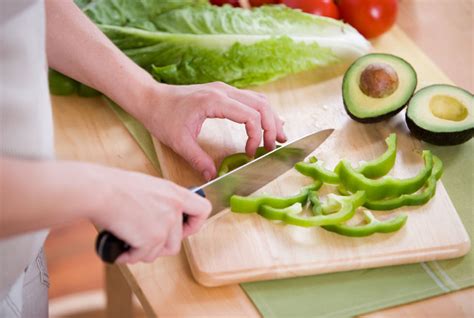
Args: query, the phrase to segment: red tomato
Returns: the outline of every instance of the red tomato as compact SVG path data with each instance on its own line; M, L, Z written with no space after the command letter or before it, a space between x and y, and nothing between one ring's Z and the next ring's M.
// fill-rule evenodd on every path
M354 27L363 35L367 38L372 38L380 35L388 30L395 23L398 9L398 4L397 0L340 0L338 4L340 13L343 20Z
M284 4L289 7L294 8L300 9L305 12L312 14L329 17L336 19L340 17L338 8L332 0L280 0L280 3Z
M267 4L274 4L278 3L278 0L249 0L249 2L252 7L256 7L261 6Z
M225 4L229 4L235 7L240 7L240 5L239 0L210 0L211 4L219 6L221 6Z

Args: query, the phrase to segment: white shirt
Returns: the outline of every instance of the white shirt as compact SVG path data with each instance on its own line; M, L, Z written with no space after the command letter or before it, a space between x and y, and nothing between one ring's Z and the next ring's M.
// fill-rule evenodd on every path
M0 0L0 155L32 159L52 159L54 155L52 115L47 78L47 62L45 48L45 21L44 2L40 0ZM44 243L48 231L45 230L0 240L0 301L9 293L17 293L23 282L23 274L25 269L34 259ZM2 222L0 209L0 226L5 226Z

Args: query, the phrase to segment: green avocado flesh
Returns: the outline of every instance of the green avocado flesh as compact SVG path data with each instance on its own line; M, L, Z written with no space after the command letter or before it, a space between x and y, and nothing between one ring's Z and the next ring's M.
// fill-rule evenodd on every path
M403 109L413 94L417 84L417 78L416 73L412 66L404 60L394 55L378 53L363 56L354 62L349 68L344 76L342 88L343 98L345 108L350 117L359 122L377 122L393 116Z
M474 96L467 91L454 86L438 84L426 87L418 91L409 102L406 118L407 124L412 133L418 138L433 144L442 145L453 145L465 142L472 138L474 133Z

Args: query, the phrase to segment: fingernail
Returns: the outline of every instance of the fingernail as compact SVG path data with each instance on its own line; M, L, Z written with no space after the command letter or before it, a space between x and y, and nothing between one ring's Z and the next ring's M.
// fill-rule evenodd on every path
M211 173L209 171L205 170L203 173L204 178L206 181L210 181L212 177Z

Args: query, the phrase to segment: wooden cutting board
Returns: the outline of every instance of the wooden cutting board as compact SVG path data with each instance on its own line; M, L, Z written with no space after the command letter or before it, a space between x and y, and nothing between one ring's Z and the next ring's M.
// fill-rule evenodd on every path
M200 232L184 241L184 245L191 269L196 280L206 286L216 286L234 283L325 273L457 257L466 254L470 247L469 238L441 182L439 181L436 196L425 206L399 209L392 213L409 212L407 225L398 232L390 234L378 234L364 238L348 238L317 228L308 229L273 223L256 215L239 215L226 210L210 219ZM274 107L286 122L285 128L289 141L311 132L330 127L337 129L324 144L313 152L331 168L343 157L355 163L377 157L385 150L384 138L393 131L398 134L398 149L396 165L391 174L401 178L415 175L422 165L420 142L410 136L404 121L404 112L391 120L376 124L360 124L351 120L344 111L341 95L342 71L334 69L312 71L292 76L255 89L265 93ZM450 83L441 71L397 28L374 43L374 51L391 53L403 57L413 65L418 75L418 88L435 83ZM204 149L214 157L217 165L225 155L243 151L246 139L244 127L225 120L207 120L198 139ZM178 156L165 146L155 141L163 176L184 186L194 186L203 183L202 179ZM311 182L292 169L258 191L279 195L288 195L296 192L302 186ZM377 212L376 216L385 217L388 212Z

